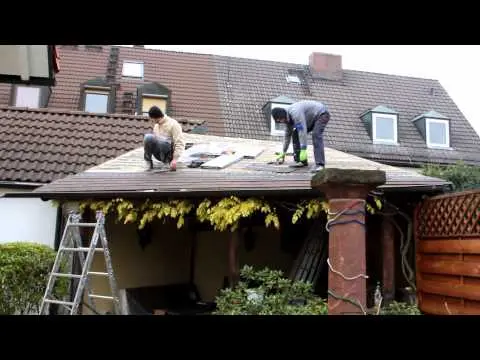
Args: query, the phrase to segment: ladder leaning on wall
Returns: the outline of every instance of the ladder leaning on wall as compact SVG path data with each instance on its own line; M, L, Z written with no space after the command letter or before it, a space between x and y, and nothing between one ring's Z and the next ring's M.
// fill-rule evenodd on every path
M95 303L96 299L113 301L114 314L120 314L120 305L116 282L114 275L105 229L105 219L104 214L100 211L96 211L96 222L92 223L82 223L80 214L72 212L69 215L54 263L41 304L39 314L44 315L49 314L50 304L56 304L66 309L69 315L77 315L80 305L84 304L95 313L100 313L96 310ZM70 279L79 279L77 287L72 301L65 301L54 297L54 289L58 279L63 277ZM89 285L90 276L108 277L111 295L99 295L93 294ZM106 272L96 272L90 271L95 252L103 252L106 268ZM82 240L80 234L80 228L95 228L88 247L83 247ZM74 274L72 264L76 253L81 265L82 270L80 275ZM61 268L66 268L71 269L70 273L64 272L60 272ZM85 289L87 293L86 303L82 303Z

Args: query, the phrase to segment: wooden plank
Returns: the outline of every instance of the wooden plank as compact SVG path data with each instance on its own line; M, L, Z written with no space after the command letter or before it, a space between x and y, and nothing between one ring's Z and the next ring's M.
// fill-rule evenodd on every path
M463 275L476 277L480 277L480 262L466 262L459 260L443 260L425 259L421 259L419 263L419 271L426 273L440 274L459 275Z
M460 253L473 254L480 254L480 238L473 238L466 240L455 240L451 239L445 240L423 240L419 242L418 247L418 251L421 253L447 253L456 254Z
M460 284L461 282L461 278L460 276L441 274L432 274L419 272L419 274L421 274L422 279L436 282L440 282L450 284Z
M445 283L423 279L419 281L418 288L421 292L455 297L473 300L480 300L480 285L473 285L455 284ZM422 299L423 302L425 299Z
M475 303L468 307L464 306L460 303L457 302L455 303L448 301L437 301L431 298L424 298L419 305L420 310L428 314L437 315L480 315L480 303Z
M462 283L466 285L471 285L480 286L480 279L477 277L463 276L462 279Z

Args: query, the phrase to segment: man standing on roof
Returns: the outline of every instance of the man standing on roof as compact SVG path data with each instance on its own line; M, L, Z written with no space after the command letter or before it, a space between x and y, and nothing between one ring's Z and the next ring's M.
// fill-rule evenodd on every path
M144 135L144 158L147 162L149 169L153 169L152 155L159 161L165 164L169 164L171 170L175 172L177 165L177 161L185 149L185 143L181 125L174 119L165 115L160 108L156 106L152 106L149 110L149 118L154 121L153 133Z
M325 160L323 134L325 128L330 119L330 115L325 105L319 101L307 100L303 100L290 105L287 109L281 108L272 108L272 118L278 123L285 123L286 127L283 145L283 152L278 155L277 162L282 163L284 162L286 152L290 144L291 139L293 139L294 159L296 163L293 167L299 167L308 166L307 153L307 133L312 133L312 140L314 151L315 164L310 171L315 172L323 169L325 165Z

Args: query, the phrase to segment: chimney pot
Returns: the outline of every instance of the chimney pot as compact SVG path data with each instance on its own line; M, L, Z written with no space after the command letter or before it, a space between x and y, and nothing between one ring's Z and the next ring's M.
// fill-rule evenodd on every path
M309 64L313 79L314 78L319 79L336 80L340 80L343 78L342 61L342 57L339 55L328 54L326 53L315 52L310 55L309 60Z

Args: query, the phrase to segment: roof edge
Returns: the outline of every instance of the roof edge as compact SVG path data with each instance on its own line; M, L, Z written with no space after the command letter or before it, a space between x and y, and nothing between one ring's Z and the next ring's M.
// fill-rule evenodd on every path
M89 117L110 118L118 118L135 119L148 121L149 120L148 116L140 115L133 115L117 113L92 113L76 110L59 109L51 108L37 108L39 109L30 108L7 106L0 106L0 112L7 112L7 111L20 113L25 112L39 114L52 114L73 115ZM190 119L175 117L174 119L180 122L187 122L200 125L205 123L207 120L194 119Z

